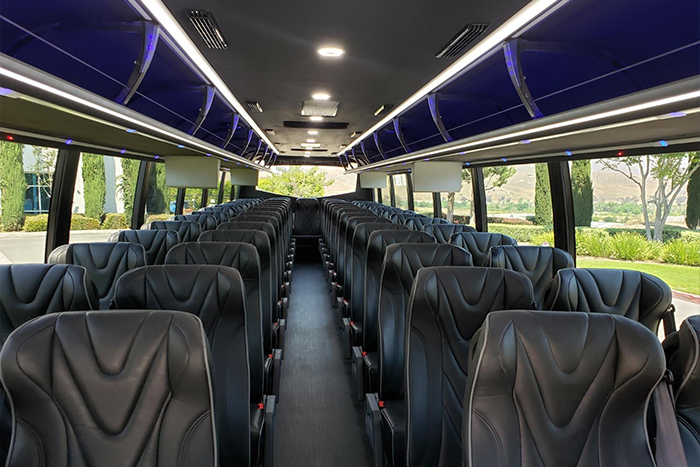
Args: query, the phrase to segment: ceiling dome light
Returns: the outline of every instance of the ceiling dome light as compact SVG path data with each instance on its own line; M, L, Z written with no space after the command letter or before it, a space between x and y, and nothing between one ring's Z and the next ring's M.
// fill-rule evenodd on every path
M310 119L311 121L318 122L323 121L323 117L319 116L311 116Z
M314 130L308 131L308 134L311 135L317 135L318 133L318 131Z
M344 54L344 50L336 47L323 47L318 49L318 52L321 56L326 57L331 57L336 58L341 56Z
M331 96L329 94L323 93L316 93L312 95L312 98L315 100L329 100Z

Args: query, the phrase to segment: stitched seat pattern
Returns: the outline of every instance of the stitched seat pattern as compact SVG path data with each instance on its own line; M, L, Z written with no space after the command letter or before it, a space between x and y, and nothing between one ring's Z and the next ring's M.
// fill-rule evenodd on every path
M182 242L196 241L202 230L200 225L198 222L190 221L154 221L150 223L150 230L171 230L177 232L180 240Z
M440 223L442 224L428 224L423 226L422 231L423 231L435 237L438 243L445 244L450 243L450 238L453 234L463 232L475 232L476 230L471 226L460 224Z
M463 231L464 232L453 233L449 238L448 243L465 249L471 253L475 266L488 266L489 260L490 249L495 246L509 245L513 246L517 245L517 241L511 237L498 233L477 232Z
M176 231L164 230L122 230L111 235L108 241L117 242L126 242L139 244L144 247L146 256L146 264L151 265L164 264L166 253L175 245L180 242L179 237Z

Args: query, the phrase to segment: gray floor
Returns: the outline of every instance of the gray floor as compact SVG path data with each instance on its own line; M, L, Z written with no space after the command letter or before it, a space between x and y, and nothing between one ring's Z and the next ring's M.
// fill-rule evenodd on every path
M340 332L334 326L334 310L330 305L330 297L319 258L303 263L299 252L294 267L291 299L289 309L286 347L280 383L280 401L277 407L274 462L275 467L323 466L358 467L371 466L371 448L364 431L364 416L362 403L355 401L352 393L350 366L344 359Z

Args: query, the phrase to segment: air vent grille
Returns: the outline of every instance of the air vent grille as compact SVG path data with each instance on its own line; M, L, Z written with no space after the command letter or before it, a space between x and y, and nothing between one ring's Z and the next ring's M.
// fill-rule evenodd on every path
M208 48L218 50L224 50L228 48L228 45L216 21L210 11L206 10L187 10L187 14L192 23L204 41Z
M436 58L454 57L464 50L467 46L486 31L489 27L491 23L469 23L458 33L436 54Z
M338 112L340 102L328 100L305 100L302 104L301 116L308 116L335 117Z
M258 101L247 101L246 103L247 107L252 111L250 112L263 113L263 109Z

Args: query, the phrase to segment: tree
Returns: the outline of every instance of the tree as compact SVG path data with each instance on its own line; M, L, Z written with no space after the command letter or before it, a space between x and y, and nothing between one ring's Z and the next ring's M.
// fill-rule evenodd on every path
M590 160L581 160L572 162L571 174L571 178L573 197L575 225L580 226L590 227L593 213L593 188L591 178L591 164Z
M155 163L150 175L149 188L147 199L147 210L149 214L161 214L169 212L169 200L168 191L166 183L166 173L165 164L159 163Z
M307 197L314 197L323 196L325 188L329 186L334 182L327 180L325 172L319 172L318 168L314 167L307 170L297 166L286 169L280 169L267 178L261 178L258 184L258 188L262 190L286 196Z
M27 187L23 161L24 145L2 141L0 144L0 210L1 208L0 218L2 222L3 229L7 231L14 231L21 230L24 222L24 203Z
M117 189L121 194L124 205L125 219L130 223L132 217L136 185L137 183L140 161L127 158L121 158L122 175L118 178Z
M692 168L693 172L690 177L687 186L686 224L689 229L697 229L700 225L700 169L697 168L700 166L700 152L692 153Z
M548 169L548 165L545 163L537 163L535 167L536 184L535 185L535 224L540 225L551 225L553 221L552 206L551 192Z
M482 168L484 180L485 191L489 191L495 188L505 185L510 178L517 172L515 166L494 166L492 167L486 167ZM448 193L447 198L447 215L446 217L449 222L453 222L453 218L455 197L455 193ZM462 169L462 180L471 184L471 169ZM470 212L469 217L473 220L474 214L474 207L473 202L470 205Z
M33 146L33 155L35 162L30 168L31 171L37 174L37 177L41 177L39 185L47 198L50 198L56 166L56 161L58 153L57 149L38 146Z
M663 238L663 230L677 196L692 176L700 168L700 164L692 164L693 159L698 156L698 152L691 152L627 157L618 159L605 159L601 160L604 169L616 172L623 175L638 186L647 239L661 242ZM657 187L653 194L648 197L649 179L657 181Z
M83 191L85 206L85 216L98 219L102 218L106 195L106 183L104 157L100 155L83 153L82 158Z

